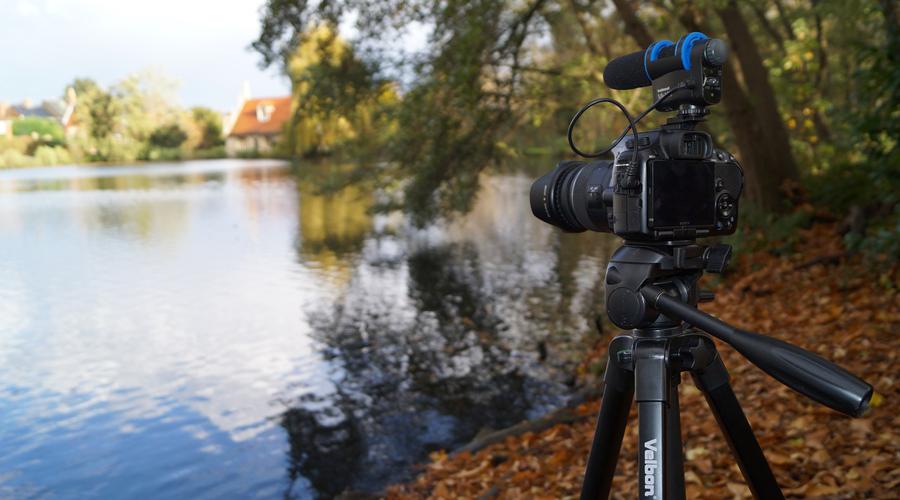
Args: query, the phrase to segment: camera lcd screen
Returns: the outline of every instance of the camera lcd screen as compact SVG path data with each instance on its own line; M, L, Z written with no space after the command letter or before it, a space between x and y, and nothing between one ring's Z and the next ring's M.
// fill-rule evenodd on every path
M653 227L713 226L715 220L715 206L714 163L707 161L677 160L657 160L652 163L650 171L652 178L651 186Z

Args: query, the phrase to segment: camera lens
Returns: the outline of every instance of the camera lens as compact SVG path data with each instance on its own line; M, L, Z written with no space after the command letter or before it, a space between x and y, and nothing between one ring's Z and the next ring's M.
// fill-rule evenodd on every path
M568 232L581 232L587 230L602 232L611 232L607 218L606 208L602 199L603 191L608 188L612 171L611 163L607 161L590 162L572 161L563 161L551 172L541 177L532 184L530 195L532 212L538 218Z

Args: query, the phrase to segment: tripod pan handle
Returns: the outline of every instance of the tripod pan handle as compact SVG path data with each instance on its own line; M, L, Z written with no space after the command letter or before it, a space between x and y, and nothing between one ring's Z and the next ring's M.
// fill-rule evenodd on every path
M779 340L755 333L740 330L669 295L656 286L646 286L640 290L650 306L670 317L684 321L701 329L729 344L754 364L779 381L796 391L822 404L847 415L857 417L866 411L873 392L872 386L840 367L818 356L798 347Z

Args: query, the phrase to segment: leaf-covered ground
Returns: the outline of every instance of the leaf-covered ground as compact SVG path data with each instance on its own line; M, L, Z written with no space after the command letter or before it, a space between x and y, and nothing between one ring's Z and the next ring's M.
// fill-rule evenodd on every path
M900 346L900 300L897 265L882 269L844 254L840 238L831 225L817 225L801 233L791 256L775 256L763 251L742 258L737 270L716 288L717 299L702 308L743 329L770 334L829 358L867 380L876 390L872 411L862 419L851 419L811 402L770 378L726 345L717 343L732 377L732 384L785 494L797 498L900 498L900 388L896 382ZM575 409L586 417L572 424L560 424L543 431L515 436L471 454L436 453L413 482L388 488L387 498L577 498L599 404L596 400ZM751 496L702 395L685 374L680 388L688 497L714 499ZM636 497L636 413L633 407L615 479L613 498ZM605 359L608 337L602 340L588 360Z

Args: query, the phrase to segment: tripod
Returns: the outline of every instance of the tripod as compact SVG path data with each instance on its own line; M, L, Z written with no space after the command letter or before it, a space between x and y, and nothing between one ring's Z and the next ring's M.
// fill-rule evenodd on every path
M850 416L859 416L866 411L873 388L867 383L826 360L790 344L754 333L739 330L697 309L696 303L713 300L713 293L698 290L697 283L703 272L722 272L732 252L728 245L702 246L689 242L661 245L626 243L610 257L606 275L606 306L610 321L624 329L633 329L632 334L618 336L611 341L600 412L582 487L581 499L608 498L632 401L636 401L639 415L638 498L674 500L685 498L685 492L678 392L681 372L688 371L707 401L755 498L775 499L784 497L729 382L728 373L710 336L695 331L694 326L731 345L749 360L784 384L818 402Z

